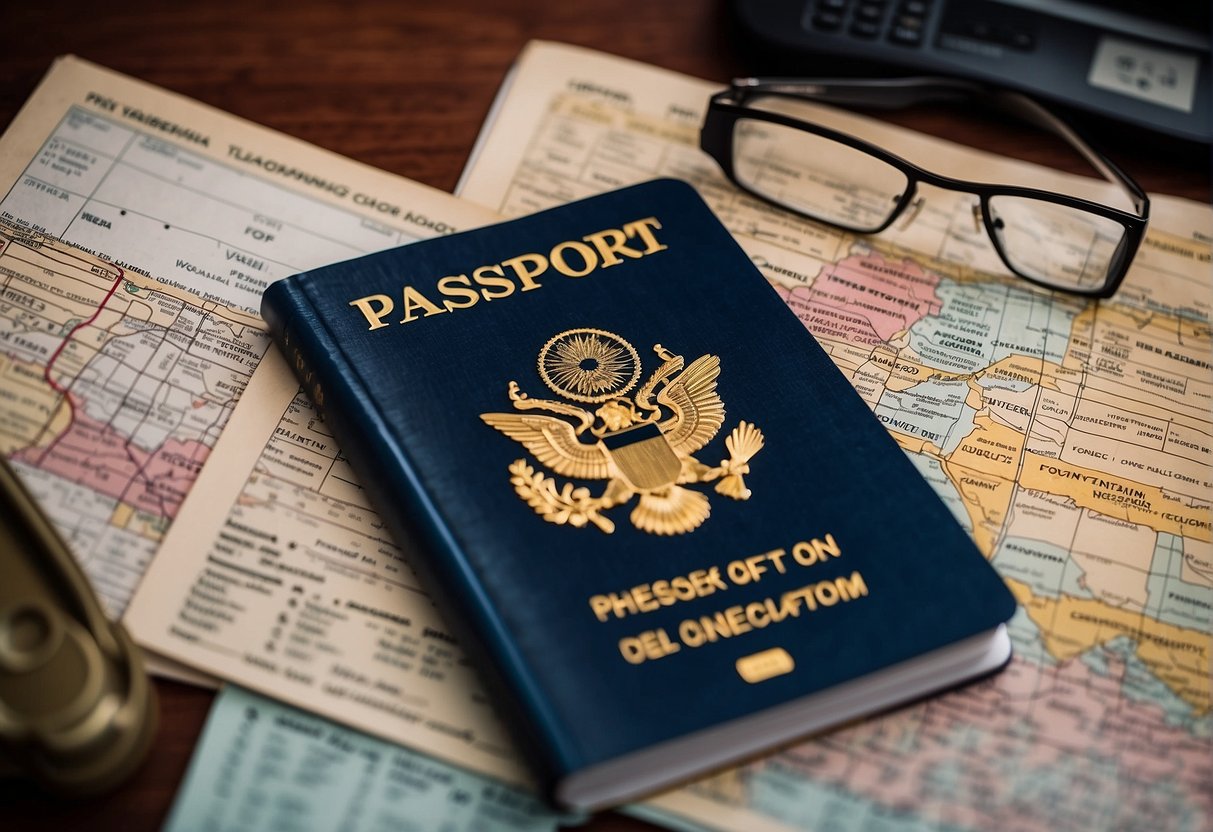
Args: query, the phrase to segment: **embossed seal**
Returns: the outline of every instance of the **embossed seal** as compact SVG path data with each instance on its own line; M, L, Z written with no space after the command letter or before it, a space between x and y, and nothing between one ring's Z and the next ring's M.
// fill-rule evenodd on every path
M692 456L718 435L725 418L724 404L716 389L721 369L719 356L705 354L690 363L658 344L653 349L661 363L631 398L627 395L638 383L642 370L639 354L626 339L604 330L586 328L563 331L549 340L540 351L537 364L540 377L551 390L568 401L531 398L512 380L507 391L516 412L480 414L486 423L523 445L539 464L556 475L582 480L607 480L604 490L595 496L588 487L559 481L522 458L509 467L514 491L545 521L577 527L592 525L609 534L616 524L603 512L638 498L629 518L638 529L657 535L684 534L701 526L711 512L707 495L686 486L715 481L715 492L740 501L751 497L742 477L750 471L749 462L765 444L761 430L742 420L724 441L729 457L716 466L705 465ZM593 412L569 401L599 405Z

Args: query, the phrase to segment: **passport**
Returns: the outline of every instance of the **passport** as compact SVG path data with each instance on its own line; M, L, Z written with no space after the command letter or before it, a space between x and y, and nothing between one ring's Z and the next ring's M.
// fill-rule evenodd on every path
M420 242L292 276L266 289L261 312L396 541L401 545L482 677L550 801L583 812L629 801L824 729L996 672L1011 660L1006 628L1016 604L997 574L831 360L688 184L659 179L484 228Z

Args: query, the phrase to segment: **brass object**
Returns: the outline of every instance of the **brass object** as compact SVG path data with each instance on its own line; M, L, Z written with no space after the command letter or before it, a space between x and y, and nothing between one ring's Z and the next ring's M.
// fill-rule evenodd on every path
M107 620L85 577L66 546L2 456L0 459L0 759L53 791L78 796L109 790L131 774L147 754L156 725L156 699L143 667L141 653L121 625Z

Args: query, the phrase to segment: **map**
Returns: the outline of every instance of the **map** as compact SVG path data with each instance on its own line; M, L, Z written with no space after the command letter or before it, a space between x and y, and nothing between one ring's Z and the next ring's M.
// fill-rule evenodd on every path
M0 391L0 447L66 539L111 615L120 616L269 343L256 310L267 283L302 270L452 230L449 220L456 210L473 215L451 196L373 169L71 57L58 61L0 143L0 217L23 242L9 257L37 252L39 268L10 259L0 303L0 363L6 383ZM58 246L57 238L83 250Z
M67 540L111 615L119 615L177 512L270 341L259 318L165 285L36 232L0 224L0 417L0 447Z
M712 827L874 830L971 830L1208 829L1213 822L1213 773L1210 657L1213 610L1213 423L1213 347L1210 337L1212 219L1207 208L1158 197L1148 236L1124 286L1112 301L1086 302L1041 292L1006 276L963 195L932 193L916 218L879 236L857 237L803 222L736 192L697 146L698 127L712 85L571 47L538 43L525 52L466 173L459 193L511 216L597 192L663 175L693 183L999 570L1022 606L1011 627L1016 653L1010 668L992 679L838 731L635 807L646 818ZM917 148L1005 182L1035 176L1042 187L1066 188L1065 177L919 137ZM896 511L896 493L879 498Z

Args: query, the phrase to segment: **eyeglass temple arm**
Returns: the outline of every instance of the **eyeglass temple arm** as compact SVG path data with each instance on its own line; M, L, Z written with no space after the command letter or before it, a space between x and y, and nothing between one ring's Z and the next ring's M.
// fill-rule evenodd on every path
M1009 90L992 90L965 80L940 77L911 77L891 79L851 79L739 78L732 81L732 91L743 97L752 93L769 93L794 95L824 102L881 109L897 109L923 103L955 101L981 98L1065 139L1107 180L1119 185L1128 192L1138 213L1144 217L1148 208L1148 197L1138 184L1116 165L1093 148L1069 125L1027 96Z
M831 103L885 109L897 109L927 102L961 100L981 93L981 88L975 84L957 79L937 77L919 77L888 79L857 79L835 80L783 78L750 78L736 78L732 82L733 90L743 95L751 93L777 93L795 95Z

